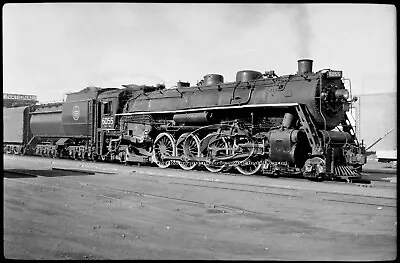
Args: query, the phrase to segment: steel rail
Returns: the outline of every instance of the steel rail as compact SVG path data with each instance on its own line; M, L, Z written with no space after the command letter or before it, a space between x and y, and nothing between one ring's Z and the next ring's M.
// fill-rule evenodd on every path
M179 201L192 203L205 205L205 203L203 202L183 199L165 196L142 192L129 190L118 188L99 185L95 184L85 183L86 185L90 185L94 187L118 191L134 193L140 195L159 198L163 199ZM256 191L247 189L241 189L225 187L211 186L195 184L171 183L172 184L178 184L199 187L216 189L227 190L239 191L259 194L280 196L298 198L303 199L303 197L297 195L293 195L287 194ZM392 207L396 208L396 205L380 204L373 203L369 202L359 202L344 200L338 200L334 199L322 198L321 201L325 201L345 203L353 204L366 205L380 206L387 207ZM331 192L319 191L315 191L316 194L321 193L325 193L350 196L358 197L371 198L376 198L392 200L397 198L393 198L374 196L367 196L351 194L346 194ZM77 180L71 180L63 178L63 181L67 181L77 183ZM24 173L31 176L41 176L40 174ZM294 189L286 188L282 187L282 189L293 190L300 190L298 189ZM233 184L235 183L219 182L217 183ZM271 188L275 187L262 186L258 187ZM254 211L246 210L252 213L260 213ZM195 180L200 181L197 179L192 179L184 178L182 179ZM77 190L71 189L72 191L79 191ZM210 181L202 180L209 183ZM4 171L7 172L14 172L12 171ZM69 188L62 187L65 189L69 189ZM302 190L308 190L306 189L299 189ZM49 179L55 179L54 177ZM247 186L247 184L243 184Z
M208 204L204 202L184 199L153 194L136 191L128 190L117 188L108 187L99 185L85 183L86 185L95 186L93 187L103 188L116 191L122 191L126 193L133 193L139 196L143 196L156 198L173 201L176 201L209 207L216 208L221 208L233 211L245 213L260 214L266 214L260 212L243 209L234 208L229 206L223 205L216 205ZM55 188L62 189L67 191L76 192L82 194L98 196L110 199L121 201L127 201L120 198L105 195L81 190L77 190L69 188L52 185L48 185L37 183L27 182L19 180L17 182L28 185L32 185L39 186L45 188ZM16 180L12 179L4 178L10 180ZM75 182L77 181L67 180L70 181ZM40 176L39 174L34 176ZM14 172L9 172L12 173Z

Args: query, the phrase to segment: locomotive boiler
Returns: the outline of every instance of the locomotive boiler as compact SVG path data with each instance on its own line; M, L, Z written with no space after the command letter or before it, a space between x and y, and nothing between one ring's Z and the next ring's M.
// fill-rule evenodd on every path
M167 89L162 85L152 86L128 84L121 88L99 88L91 87L68 95L66 101L58 104L37 106L21 110L28 125L24 124L26 138L17 145L23 152L56 157L109 161L154 163L160 167L178 166L186 170L203 167L212 172L224 171L234 168L246 175L260 173L275 177L282 174L303 176L309 178L341 178L348 179L360 177L359 171L366 161L364 144L358 141L349 119L349 111L352 101L350 92L345 86L341 71L328 69L313 72L311 59L298 60L298 71L294 74L277 76L274 71L261 72L252 70L237 71L235 82L224 82L224 76L217 74L208 74L195 85L179 81L175 87ZM14 146L5 141L5 149Z
M127 150L127 160L135 161L140 156L146 156L159 166L164 168L177 162L183 169L191 169L202 163L209 171L216 172L235 166L241 173L249 175L260 171L269 175L290 174L301 174L309 178L334 177L358 177L357 171L366 160L363 145L358 142L347 115L351 103L350 92L346 89L342 80L342 72L328 69L313 73L311 59L298 60L298 73L279 77L272 71L263 73L251 70L237 71L235 82L224 83L223 76L216 74L208 74L195 86L178 84L176 88L143 93L127 101L122 114L117 114L120 120L123 137L131 142Z

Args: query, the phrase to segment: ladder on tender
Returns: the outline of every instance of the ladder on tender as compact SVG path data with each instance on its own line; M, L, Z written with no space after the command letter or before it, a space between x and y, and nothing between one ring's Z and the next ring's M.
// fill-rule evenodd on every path
M323 152L321 142L317 134L317 130L311 118L311 115L308 109L305 105L300 104L296 106L295 107L295 108L301 122L303 129L306 133L309 142L311 147L312 147L312 155L319 155L323 154Z

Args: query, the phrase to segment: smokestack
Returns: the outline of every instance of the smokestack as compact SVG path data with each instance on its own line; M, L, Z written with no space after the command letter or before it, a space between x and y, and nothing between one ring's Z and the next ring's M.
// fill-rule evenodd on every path
M300 59L302 60L298 60L298 74L303 74L312 73L312 66L313 60L309 59Z

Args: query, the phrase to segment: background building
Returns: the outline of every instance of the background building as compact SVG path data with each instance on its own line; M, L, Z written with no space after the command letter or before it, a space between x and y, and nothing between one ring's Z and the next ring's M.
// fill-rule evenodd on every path
M7 93L3 93L3 107L10 108L10 107L14 107L27 106L34 105L38 102L37 100L37 96L35 95L14 94Z
M385 137L371 148L367 151L380 151L397 150L397 92L391 93L382 93L355 95L359 99L353 105L352 113L356 123L356 134L360 140L364 139L364 144L368 147L393 128L393 130Z

